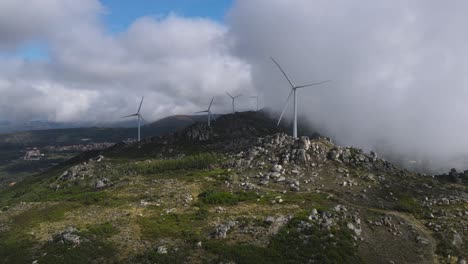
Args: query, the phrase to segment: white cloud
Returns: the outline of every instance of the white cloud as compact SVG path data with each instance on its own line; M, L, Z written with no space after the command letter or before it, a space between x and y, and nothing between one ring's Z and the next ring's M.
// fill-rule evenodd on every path
M78 1L74 0L2 0L0 3L0 48L6 48L13 49L30 41L41 40L45 40L51 35L55 35L61 32L73 30L74 26L81 23L95 21L98 13L103 12L103 7L97 0L82 0Z
M387 150L440 161L452 155L468 152L468 140L464 135L468 128L465 118L468 108L466 103L468 82L468 54L466 50L468 39L465 28L468 18L465 13L468 8L467 1L442 2L438 1L355 1L299 0L292 1L278 0L238 0L229 16L231 35L237 42L237 54L253 66L253 79L255 86L262 91L272 105L279 109L288 94L288 85L268 57L275 56L299 84L333 78L333 83L300 91L300 112L324 132L345 144L370 148L381 147L383 141Z
M215 106L217 111L225 112L229 105L224 106L225 90L247 93L252 90L250 70L250 66L231 54L231 45L226 26L207 19L182 17L172 14L162 18L142 17L129 26L128 30L117 34L107 32L99 19L102 9L98 1L87 0L84 7L69 14L64 5L72 5L72 1L56 1L48 0L43 8L37 10L38 24L29 30L35 34L27 34L22 21L10 16L10 24L18 23L18 32L24 32L22 39L33 40L37 38L46 38L50 51L50 59L45 62L24 61L19 59L0 59L0 69L6 69L0 75L0 82L5 90L0 107L0 112L10 116L13 112L17 118L33 118L37 115L58 121L85 120L115 120L123 115L134 112L142 95L146 97L143 109L146 119L153 120L173 114L191 113L205 107L213 96L218 96ZM18 37L4 43L14 43L19 46ZM9 35L0 29L0 36L4 35L8 39ZM26 14L32 10L21 10L20 14ZM22 83L22 88L14 87L18 82ZM16 100L35 103L15 103ZM41 21L41 17L51 18L47 21ZM39 96L37 87L41 87ZM17 10L10 6L12 12Z

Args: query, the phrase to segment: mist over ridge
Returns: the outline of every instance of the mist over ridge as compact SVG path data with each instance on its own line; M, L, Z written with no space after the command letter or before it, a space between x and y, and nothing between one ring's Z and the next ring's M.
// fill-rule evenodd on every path
M468 9L468 4L462 1L455 1L448 4L435 1L396 1L388 2L362 1L358 3L343 1L240 1L236 2L228 17L231 33L236 42L236 54L251 64L254 87L261 91L269 105L280 111L289 92L288 83L269 60L269 56L275 56L297 85L331 79L332 83L299 90L299 113L304 116L321 132L335 139L338 143L376 150L395 160L416 162L420 166L467 169L468 165L462 158L468 156L467 124L464 116L468 111L466 100L468 93L467 85L468 55L465 48L468 41L468 33L463 29L467 19L463 11Z

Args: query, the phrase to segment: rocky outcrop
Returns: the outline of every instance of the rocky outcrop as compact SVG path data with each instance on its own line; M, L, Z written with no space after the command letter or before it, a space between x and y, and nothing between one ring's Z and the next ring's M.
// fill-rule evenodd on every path
M236 221L228 221L228 222L224 224L220 224L216 226L215 230L212 234L212 237L216 239L222 239L226 238L228 231L232 228L237 225L238 222Z
M198 123L190 127L183 132L185 138L190 141L206 141L211 139L212 138L213 130L205 124L203 123Z
M379 158L374 151L370 151L370 153L365 153L362 149L358 149L353 147L345 147L335 146L331 149L330 149L327 155L328 159L337 162L353 167L365 167L369 169L373 168L386 171L396 169L391 163Z
M436 175L435 174L435 178L441 181L445 181L454 183L463 184L463 183L468 184L468 170L466 170L462 172L457 172L457 170L453 168L448 174Z
M77 229L73 227L68 227L68 228L59 234L53 237L52 241L53 243L57 243L76 246L81 244L83 240L81 238L77 233Z

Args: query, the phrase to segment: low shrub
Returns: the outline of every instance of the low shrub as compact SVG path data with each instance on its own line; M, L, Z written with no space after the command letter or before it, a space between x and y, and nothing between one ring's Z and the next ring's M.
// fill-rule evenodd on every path
M209 168L213 164L217 163L218 158L215 154L211 153L201 153L194 155L185 157L180 159L162 160L157 160L149 162L145 162L134 165L134 169L137 173L144 174L154 174L169 171L182 170L205 169Z
M254 192L239 192L235 193L225 192L218 192L210 190L211 191L207 191L200 193L199 197L203 203L207 204L222 205L233 205L243 201L256 200L259 196Z

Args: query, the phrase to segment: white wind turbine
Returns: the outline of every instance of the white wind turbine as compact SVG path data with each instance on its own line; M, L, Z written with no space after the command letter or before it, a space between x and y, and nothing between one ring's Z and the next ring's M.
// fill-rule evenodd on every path
M232 104L233 112L232 112L234 115L235 111L235 99L236 99L242 95L239 95L234 97L230 94L227 92L226 92L228 96L232 99Z
M196 112L197 113L207 113L208 119L208 124L209 128L211 126L212 114L211 109L210 111L213 102L214 100L214 96L211 101L207 110Z
M258 113L259 109L259 96L258 95L256 96L250 96L250 98L256 99L256 110Z
M283 74L291 86L291 91L288 96L285 105L281 114L277 125L279 125L286 110L287 106L288 106L291 95L295 96L294 97L293 102L294 106L293 107L294 111L293 124L293 137L297 139L297 89L308 87L321 84L324 83L329 82L332 80L328 80L316 83L308 84L309 85L294 86L292 82L288 76L278 63L272 58L270 59L276 64Z
M145 97L142 97L137 113L122 117L122 118L126 118L136 116L138 117L138 142L140 142L141 138L140 129L141 131L141 120L145 121L145 120L141 114L140 112L144 98Z

